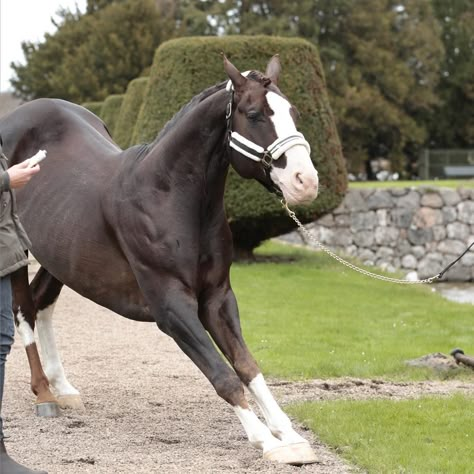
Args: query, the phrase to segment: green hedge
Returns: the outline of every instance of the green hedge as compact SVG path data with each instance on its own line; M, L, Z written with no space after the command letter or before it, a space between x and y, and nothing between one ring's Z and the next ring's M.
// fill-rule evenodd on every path
M118 145L123 148L127 148L133 144L132 139L133 133L140 109L142 105L146 88L148 81L148 77L140 77L130 82L128 86L121 106L119 115L116 124L114 134L114 138Z
M106 125L109 132L114 139L115 137L115 128L120 111L121 106L124 98L124 94L115 94L107 97L104 101L101 118Z
M84 107L99 117L102 117L102 111L104 102L100 102L96 101L98 102L87 102L82 104L83 108Z
M320 196L312 205L298 210L299 218L307 222L337 206L342 200L346 187L346 173L339 140L332 112L329 105L323 70L316 47L305 40L299 39L262 36L230 36L226 37L191 37L173 40L163 43L156 51L144 100L137 123L137 142L150 142L171 117L196 94L208 87L226 79L220 52L224 52L231 61L241 70L257 69L264 72L270 56L279 53L282 69L279 84L280 88L301 113L299 128L311 145L313 161L319 173L321 187ZM282 210L278 199L253 180L244 180L231 170L226 190L226 210L233 233L236 247L249 252L262 241L293 229L294 225Z

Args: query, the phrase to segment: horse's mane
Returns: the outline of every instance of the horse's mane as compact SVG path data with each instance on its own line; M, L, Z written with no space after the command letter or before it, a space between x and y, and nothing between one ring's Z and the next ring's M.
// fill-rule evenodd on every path
M217 84L206 89L195 96L176 113L165 125L150 145L152 145L156 143L172 129L187 113L204 100L219 91L225 88L228 81L227 80L218 84ZM267 85L269 81L263 74L257 71L250 71L247 77L263 84Z

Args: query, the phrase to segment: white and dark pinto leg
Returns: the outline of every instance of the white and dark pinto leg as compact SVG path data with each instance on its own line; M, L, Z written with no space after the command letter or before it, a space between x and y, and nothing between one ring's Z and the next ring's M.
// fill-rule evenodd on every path
M67 380L62 362L58 351L54 333L53 322L53 314L55 305L63 285L42 267L31 284L34 300L38 309L37 313L36 324L41 350L43 360L44 370L57 397L60 408L84 409L84 405L81 398L79 391Z
M284 446L291 448L291 455L295 461L290 464L305 464L317 462L317 458L308 441L298 434L293 428L291 421L279 406L270 391L266 383L262 374L260 373L249 383L248 388L255 398L260 409L272 434L282 442ZM279 462L288 462L288 454L287 449L277 448L266 454L266 459L273 460Z
M235 411L244 427L250 442L256 447L263 449L263 458L281 463L299 465L317 462L316 456L309 443L293 429L291 421L278 405L267 386L263 377L254 359L251 355L242 337L237 304L232 290L228 287L220 297L214 293L201 317L202 322L218 346L232 365L240 379L249 389L254 396L267 424L263 424L249 408L234 406Z
M36 397L35 408L38 416L52 417L59 416L60 413L58 404L56 399L49 387L49 381L43 370L34 335L35 319L35 308L29 287L27 267L23 267L12 275L13 305L17 330L25 347L30 368L31 374L31 388Z

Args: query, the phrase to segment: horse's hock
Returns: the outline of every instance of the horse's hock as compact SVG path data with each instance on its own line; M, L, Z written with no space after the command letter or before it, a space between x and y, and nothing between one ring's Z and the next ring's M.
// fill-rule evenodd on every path
M470 243L474 241L474 189L421 188L365 189L353 189L348 192L342 204L336 209L308 226L320 242L343 254L356 257L367 265L374 265L389 271L401 270L406 273L415 272L420 280L437 274L462 253ZM444 275L443 280L456 281L474 281L474 252L471 250L454 266ZM284 240L293 243L312 245L303 241L299 232L295 231L280 237Z

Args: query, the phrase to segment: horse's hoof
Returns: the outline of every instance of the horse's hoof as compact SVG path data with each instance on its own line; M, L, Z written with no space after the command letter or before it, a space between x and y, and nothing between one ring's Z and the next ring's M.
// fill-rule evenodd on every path
M317 457L310 445L306 442L301 442L275 448L264 453L264 459L280 463L299 466L305 464L311 464L317 462Z
M44 417L57 417L61 415L61 413L58 404L55 402L42 402L44 403L39 403L35 404L35 411L37 416Z
M65 395L63 396L58 396L58 402L59 406L63 409L69 409L78 410L82 411L86 409L80 395Z

